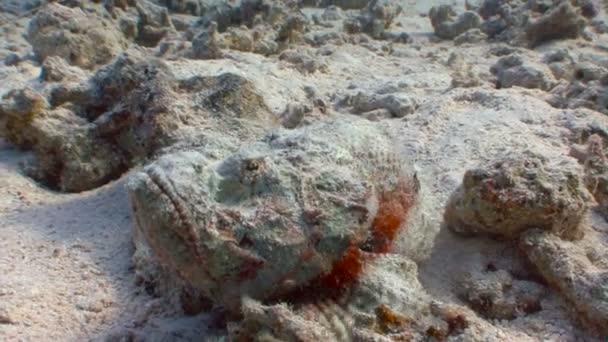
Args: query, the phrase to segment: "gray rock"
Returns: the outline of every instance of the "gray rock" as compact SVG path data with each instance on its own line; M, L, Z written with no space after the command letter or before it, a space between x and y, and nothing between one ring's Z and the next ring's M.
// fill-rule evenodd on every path
M499 0L484 0L479 6L477 10L482 17L482 18L487 20L489 18L493 16L499 15L501 6L501 1Z
M514 54L510 54L506 56L499 59L495 64L490 67L490 72L495 75L496 75L505 70L514 67L521 66L524 64L524 60L521 56Z
M318 71L323 72L327 70L327 65L325 61L324 62L324 57L316 55L316 51L314 49L302 48L297 48L295 49L290 49L282 52L279 57L279 60L287 62L294 66L297 70L303 73L313 73Z
M384 119L389 119L393 117L393 115L388 109L382 108L378 108L380 109L371 110L360 114L360 115L368 120L373 121L380 121Z
M564 79L570 81L574 79L575 70L575 66L574 59L570 54L568 50L562 49L558 49L560 50L553 51L547 54L543 57L543 61L547 64L553 75L557 80Z
M209 4L209 0L164 0L165 3L168 9L174 12L196 16L202 15L204 11L208 8Z
M580 237L583 233L581 224L589 206L590 195L575 165L569 165L565 159L558 165L549 163L548 160L532 155L526 155L500 160L466 172L461 186L450 198L444 217L449 227L456 232L468 235L482 234L506 238L516 238L523 232L531 228L541 228L564 238L572 239Z
M118 31L113 23L96 15L83 12L80 8L70 8L54 3L50 3L38 11L36 15L30 22L27 33L27 39L32 45L34 52L41 61L50 56L58 56L63 58L71 64L86 68L92 68L97 65L107 63L126 47L127 43L122 33Z
M467 11L458 16L451 6L447 5L442 5L431 8L429 13L429 17L435 33L439 37L443 39L453 39L463 33L471 29L478 28L481 24L481 17L476 13L471 11Z
M323 31L316 31L305 34L304 38L309 45L317 46L321 46L330 44L338 46L345 44L348 38L344 33L333 30L325 30Z
M293 3L271 0L242 0L233 2L215 2L206 9L196 25L192 25L185 36L193 38L193 58L221 58L220 47L244 51L249 51L265 55L275 54L281 50L286 49L291 43L300 41L303 33L308 25L308 20Z
M34 137L29 134L31 132L26 132L29 125L33 121L38 117L43 115L48 106L46 99L37 92L30 88L25 88L18 90L14 90L4 95L0 104L0 134L18 146L25 147L29 146L33 143Z
M584 15L591 15L593 11L585 1L560 1L544 0L526 1L510 0L506 1L486 0L479 9L479 13L485 20L481 27L482 31L492 38L520 46L534 47L550 40L576 38L582 34L586 24Z
M545 90L551 89L555 82L550 71L544 65L528 63L524 64L524 60L519 55L511 55L500 58L489 70L497 77L496 84L497 88L509 88L515 86L527 88L537 88Z
M576 38L580 36L585 26L585 20L568 1L564 1L558 6L548 11L542 17L528 23L525 28L525 36L529 45L533 47L543 43L549 40L557 39Z
M531 66L518 66L510 68L504 70L498 74L497 88L508 88L516 86L527 88L537 88L547 90L553 86L552 78L548 76L544 70Z
M608 161L605 153L603 140L601 136L597 134L592 134L587 140L586 145L578 151L574 147L571 151L571 155L575 156L583 166L585 171L585 181L586 185L598 204L598 208L604 215L608 214Z
M254 34L245 26L237 27L231 27L222 35L221 42L224 48L241 51L247 52L251 52L258 49L256 46L257 41L254 38Z
M591 331L596 331L602 336L608 335L608 266L605 262L608 258L605 251L598 246L596 242L583 246L579 244L563 240L553 234L533 229L522 236L519 245L530 261L535 266L536 270L550 286L557 290L567 301L573 304L575 311L575 319L582 321Z
M74 81L76 82L84 80L86 76L83 70L77 67L71 66L62 58L55 56L50 57L46 58L42 65L40 76L42 80L49 82Z
M321 15L321 19L327 21L334 21L341 20L344 18L344 14L340 7L338 7L334 5L325 8L325 9Z
M453 88L467 88L480 86L482 83L480 76L474 71L471 65L466 62L462 54L457 52L452 52L446 64L448 66L452 69L451 75L452 79L451 86Z
M369 34L372 38L379 39L385 39L385 35L396 17L401 13L403 9L399 2L392 0L372 0L362 9L360 14L344 22L345 31L352 33L359 33L361 32Z
M281 120L283 127L291 129L297 127L304 118L304 116L313 110L308 106L300 104L289 104L282 115Z
M34 120L28 126L26 130L22 130L21 134L29 133L34 140L33 149L37 158L25 166L26 173L36 180L40 181L54 189L67 192L78 192L100 186L120 176L126 169L123 155L115 151L112 145L103 140L96 137L91 126L82 118L67 110L61 108L48 112L43 119Z
M458 69L451 73L452 80L451 85L452 88L469 88L481 86L483 82L479 75L473 71L470 65L466 65L465 67Z
M484 4L486 2L483 0L465 0L465 6L466 10L478 12Z
M196 36L192 42L192 56L197 59L218 59L223 57L223 54L221 50L220 45L218 42L218 37L217 24L213 21L208 28L197 36Z
M381 95L375 94L370 95L359 91L356 95L348 97L345 101L345 104L352 106L354 112L360 114L381 109L386 109L395 117L400 118L413 113L418 106L415 100L404 94L385 94Z
M139 16L137 32L138 32L137 41L141 45L149 47L157 46L161 39L174 30L168 11L166 7L156 5L148 0L141 0L137 2L136 8Z
M595 19L591 21L590 24L595 30L595 32L599 34L603 34L608 33L608 24L605 19Z
M504 270L475 270L466 273L462 276L460 292L460 296L476 311L483 316L490 319L514 319L518 317L537 312L541 310L541 301L546 293L546 289L542 285L528 281L514 279L510 273Z
M598 1L594 0L577 0L573 2L575 3L574 4L581 9L581 13L584 17L589 18L593 18L597 16L600 12L601 10L601 5Z
M143 56L139 50L129 50L109 65L98 70L93 77L80 83L59 83L51 92L51 104L55 107L50 109L43 97L30 90L11 93L10 100L3 104L1 119L9 141L35 152L36 158L27 169L28 173L49 186L62 191L75 192L91 189L117 178L133 165L156 155L163 149L175 146L200 143L201 139L188 140L208 132L224 131L227 139L250 138L275 125L276 121L250 82L234 74L223 74L212 77L196 77L177 82L165 63L157 59ZM189 104L176 110L178 94Z
M574 79L584 82L588 82L598 80L608 74L608 70L605 68L596 64L588 62L584 62L578 63L574 66Z
M569 51L565 49L559 49L555 51L553 51L545 55L543 59L546 63L563 62L574 62L574 60Z
M14 53L11 53L7 55L4 60L4 64L7 66L15 66L19 64L22 60L20 56L18 54Z
M351 9L362 9L366 7L370 2L370 0L321 0L320 7L336 6L346 10Z
M130 7L132 7L136 6L136 0L103 0L103 3L104 7L109 13L114 14L116 8L119 8L123 10L127 10Z
M416 202L418 186L409 163L400 161L394 151L392 142L379 127L364 120L343 120L310 125L298 130L273 132L261 141L243 147L235 153L226 155L208 148L167 155L132 177L129 187L138 230L164 265L185 279L206 296L231 310L238 310L242 295L262 300L284 296L305 285L321 285L320 289L339 289L350 284L359 272L344 269L343 263L357 263L362 249L376 253L389 250L401 226L407 224L407 214Z
M487 39L487 35L477 28L473 28L461 34L454 38L454 45L461 45L466 43L469 44L474 44L482 42Z

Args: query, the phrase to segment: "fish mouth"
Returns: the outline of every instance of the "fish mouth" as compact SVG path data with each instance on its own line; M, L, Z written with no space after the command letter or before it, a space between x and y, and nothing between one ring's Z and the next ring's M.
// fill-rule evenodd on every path
M154 252L158 256L161 263L175 272L182 278L189 282L194 283L194 279L201 279L196 274L202 274L210 280L214 278L205 270L206 259L203 255L196 228L190 212L185 202L178 194L177 190L164 171L156 167L143 170L137 174L138 179L132 187L132 197L131 202L136 220L137 229ZM168 216L159 220L154 218L150 211L159 209L146 203L162 202L170 208L164 209L170 212ZM171 251L170 245L177 245L176 249Z

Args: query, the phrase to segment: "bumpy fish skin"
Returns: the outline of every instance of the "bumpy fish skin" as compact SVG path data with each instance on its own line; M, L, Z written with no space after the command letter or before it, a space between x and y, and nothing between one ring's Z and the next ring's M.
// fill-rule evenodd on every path
M327 287L343 288L356 279L361 269L359 257L365 253L384 253L390 251L400 229L404 227L417 198L418 186L412 164L400 159L388 134L379 126L364 120L341 120L317 124L293 131L278 131L221 159L211 159L199 151L179 152L165 156L135 175L130 183L130 195L137 222L137 227L161 262L215 301L229 308L238 308L243 295L256 299L276 298L312 283Z

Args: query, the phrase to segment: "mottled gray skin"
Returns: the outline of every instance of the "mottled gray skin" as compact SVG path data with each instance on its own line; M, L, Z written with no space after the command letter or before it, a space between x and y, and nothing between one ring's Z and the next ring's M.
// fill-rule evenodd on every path
M481 24L481 17L476 13L472 11L467 11L458 16L451 6L447 5L442 5L431 8L429 15L435 33L439 38L446 39L452 39L469 30L474 28L478 28Z
M284 303L273 305L265 305L249 298L243 300L243 319L231 333L233 340L246 337L255 340L304 341L392 341L415 337L418 341L426 337L426 329L434 323L430 313L430 299L417 279L417 269L415 263L399 255L389 254L371 260L365 272L349 294L339 300L323 299L299 305L288 305Z
M565 160L559 165L550 165L547 160L536 156L524 155L494 162L466 172L461 186L450 198L444 217L450 228L456 232L468 235L482 234L511 239L516 238L523 232L530 228L541 228L564 238L573 239L579 237L583 234L581 225L589 205L590 196L576 167Z
M400 255L389 254L377 256L370 260L361 277L349 293L338 299L321 299L297 305L288 305L284 303L269 305L247 298L243 302L243 320L229 326L230 337L234 340L244 338L256 341L321 341L336 342L349 341L372 342L409 341L496 341L495 335L485 327L480 330L480 321L471 311L456 305L447 305L431 298L417 279L417 268L415 263Z
M30 23L28 28L27 39L32 44L33 50L37 57L42 60L49 56L58 56L63 58L71 64L86 68L93 68L94 66L107 63L122 50L126 47L127 43L125 38L113 22L95 15L87 14L78 8L70 8L54 3L50 3L40 10Z
M308 126L298 130L273 132L259 142L244 146L235 153L218 160L195 150L165 156L134 175L129 184L131 201L139 230L163 264L178 274L220 305L237 310L242 296L263 299L274 298L288 293L331 271L333 264L341 258L347 249L363 247L372 237L372 223L380 206L396 199L413 204L418 189L412 173L412 165L397 158L391 141L383 130L364 120L351 121L342 120ZM405 219L407 209L396 214Z
M532 230L522 236L519 245L536 269L539 274L567 300L573 304L576 311L576 317L589 327L605 337L608 333L608 264L606 264L606 251L599 248L595 240L586 246L576 243L565 241L552 234L538 230Z

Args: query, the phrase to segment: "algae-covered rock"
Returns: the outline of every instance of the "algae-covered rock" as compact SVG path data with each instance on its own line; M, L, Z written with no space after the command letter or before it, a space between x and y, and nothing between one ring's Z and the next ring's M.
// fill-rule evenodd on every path
M0 135L4 136L10 141L19 146L24 147L31 146L34 142L34 140L27 130L30 125L35 118L42 115L48 106L46 99L31 88L23 88L25 89L13 90L5 95L0 103Z
M96 137L93 131L94 127L73 113L64 109L58 109L48 113L45 118L34 121L29 129L32 135L36 139L33 149L37 158L25 166L26 173L35 179L55 189L66 192L79 192L100 186L118 177L127 170L127 161L123 153L117 152L114 146L108 142Z
M11 142L25 149L32 149L37 157L26 166L25 172L35 179L60 190L73 192L86 190L103 184L121 174L125 169L122 154L113 151L112 146L100 139L96 139L92 131L93 127L84 119L64 108L49 109L44 98L29 88L9 93L10 100L6 105L0 106L0 120L5 122L3 135Z
M86 68L93 68L94 66L107 63L122 50L127 46L125 38L113 22L95 15L85 13L79 8L70 8L54 3L50 3L38 11L37 15L30 22L27 33L27 39L32 45L34 52L41 61L50 56L58 56L63 58L71 64Z
M406 225L411 208L415 205L418 188L412 165L398 158L391 141L382 129L364 120L339 120L308 126L298 130L276 132L225 157L216 159L204 154L205 149L188 151L165 156L135 175L129 184L131 201L139 230L164 265L184 278L208 297L231 309L239 308L241 296L263 299L279 297L305 285L320 284L326 289L341 288L356 279L363 251L384 252L389 250L400 229Z
M0 108L0 118L6 138L13 143L35 152L36 158L28 168L28 173L49 186L62 191L77 192L92 189L117 178L132 166L156 156L162 149L174 146L200 143L198 136L211 132L223 132L230 139L249 139L278 124L251 82L240 76L228 73L205 77L196 76L178 82L166 64L157 58L145 58L136 50L129 50L108 65L99 69L91 78L80 83L60 83L50 93L52 109L43 96L30 89L10 92ZM58 73L53 70L45 70L48 80L54 80ZM188 106L177 107L180 98L187 99ZM56 68L52 63L46 63L50 69Z
M515 238L529 228L541 228L562 237L572 239L582 235L581 223L588 208L590 196L584 185L584 181L579 175L577 168L565 160L560 164L553 164L541 157L527 154L523 156L503 159L466 172L461 186L452 196L447 206L445 217L446 223L456 232L466 234L483 234L507 238Z

